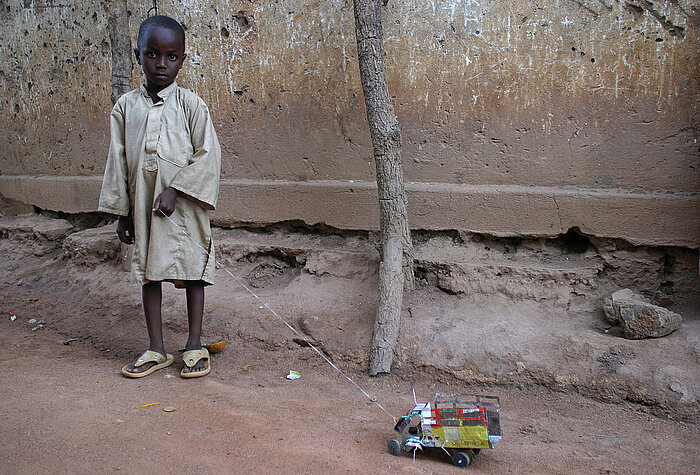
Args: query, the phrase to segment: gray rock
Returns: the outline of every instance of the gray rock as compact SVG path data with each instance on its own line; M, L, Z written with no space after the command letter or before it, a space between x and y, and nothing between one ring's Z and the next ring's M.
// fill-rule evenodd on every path
M113 224L98 228L93 228L78 232L73 233L64 240L63 245L64 255L68 258L75 264L81 266L89 266L108 261L119 261L121 258L121 247L120 242L115 232L115 226Z
M63 242L74 230L74 226L67 221L62 219L55 219L40 215L34 214L7 217L0 219L0 239L6 239L29 242L35 256L42 256L61 248Z
M683 318L678 314L659 306L654 305L642 296L634 293L628 289L623 289L612 294L610 298L605 299L604 308L606 319L613 325L621 325L625 338L632 339L655 338L665 336L680 328Z
M55 241L61 242L74 231L74 226L67 221L62 219L52 219L36 224L33 228L34 235L40 240Z
M19 239L35 239L41 242L55 241L59 243L74 231L73 227L68 221L61 219L54 219L35 214L28 214L26 215L7 217L0 220L0 238Z
M681 394L679 402L683 404L691 404L695 403L697 399L692 393L692 391L676 383L672 383L670 386L670 389L675 392Z

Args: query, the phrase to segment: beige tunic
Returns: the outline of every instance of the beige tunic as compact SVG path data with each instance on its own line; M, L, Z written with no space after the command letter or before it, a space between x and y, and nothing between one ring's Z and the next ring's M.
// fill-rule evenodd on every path
M133 278L140 286L150 281L202 280L213 284L215 265L208 211L215 208L218 196L221 152L208 107L196 94L173 83L158 94L163 100L154 104L143 86L122 96L113 108L110 121L111 141L98 208L101 211L122 216L132 213L135 230L135 239L131 269ZM156 197L169 186L179 191L172 218L181 228L177 227L167 218L152 211ZM182 228L197 242L202 249L182 232ZM210 257L202 248L212 253Z

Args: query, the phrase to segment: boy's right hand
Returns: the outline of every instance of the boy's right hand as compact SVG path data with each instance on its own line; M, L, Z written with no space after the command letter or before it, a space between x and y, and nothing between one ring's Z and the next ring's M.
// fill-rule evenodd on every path
M120 216L118 220L117 227L116 231L121 242L125 244L134 244L134 224L131 215L127 217L125 216Z

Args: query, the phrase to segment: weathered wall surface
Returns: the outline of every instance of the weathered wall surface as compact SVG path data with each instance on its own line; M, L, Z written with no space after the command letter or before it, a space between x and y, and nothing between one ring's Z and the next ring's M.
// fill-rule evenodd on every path
M645 244L700 246L699 154L700 6L696 0L482 0L391 0L384 11L388 74L403 132L403 158L413 228L456 229L500 235L555 236L575 226L585 232ZM373 229L378 225L373 163L357 63L351 2L341 0L217 1L158 2L160 12L178 18L187 27L189 59L178 80L201 95L213 109L224 155L221 204L214 217L222 223L300 220L351 229ZM98 3L23 0L0 3L0 86L0 195L50 209L77 212L94 210L107 148L107 115L111 105L113 51L124 51L125 34L135 41L135 33L152 2L115 1ZM113 17L121 5L130 12L127 23ZM141 71L133 68L132 85L141 83Z

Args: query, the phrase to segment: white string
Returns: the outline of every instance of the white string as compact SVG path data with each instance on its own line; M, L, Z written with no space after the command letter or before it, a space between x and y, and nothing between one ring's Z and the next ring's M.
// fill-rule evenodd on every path
M241 280L211 255L211 253L187 233L185 229L170 218L161 212L161 216L164 216L197 246L205 252L209 257L214 259L215 264L222 269L245 289L249 293L257 300L271 313L292 331L296 335L300 338L332 367L343 376L374 404L391 417L394 422L398 420L382 406L376 399L371 396L350 377L339 368L321 351L284 319Z

